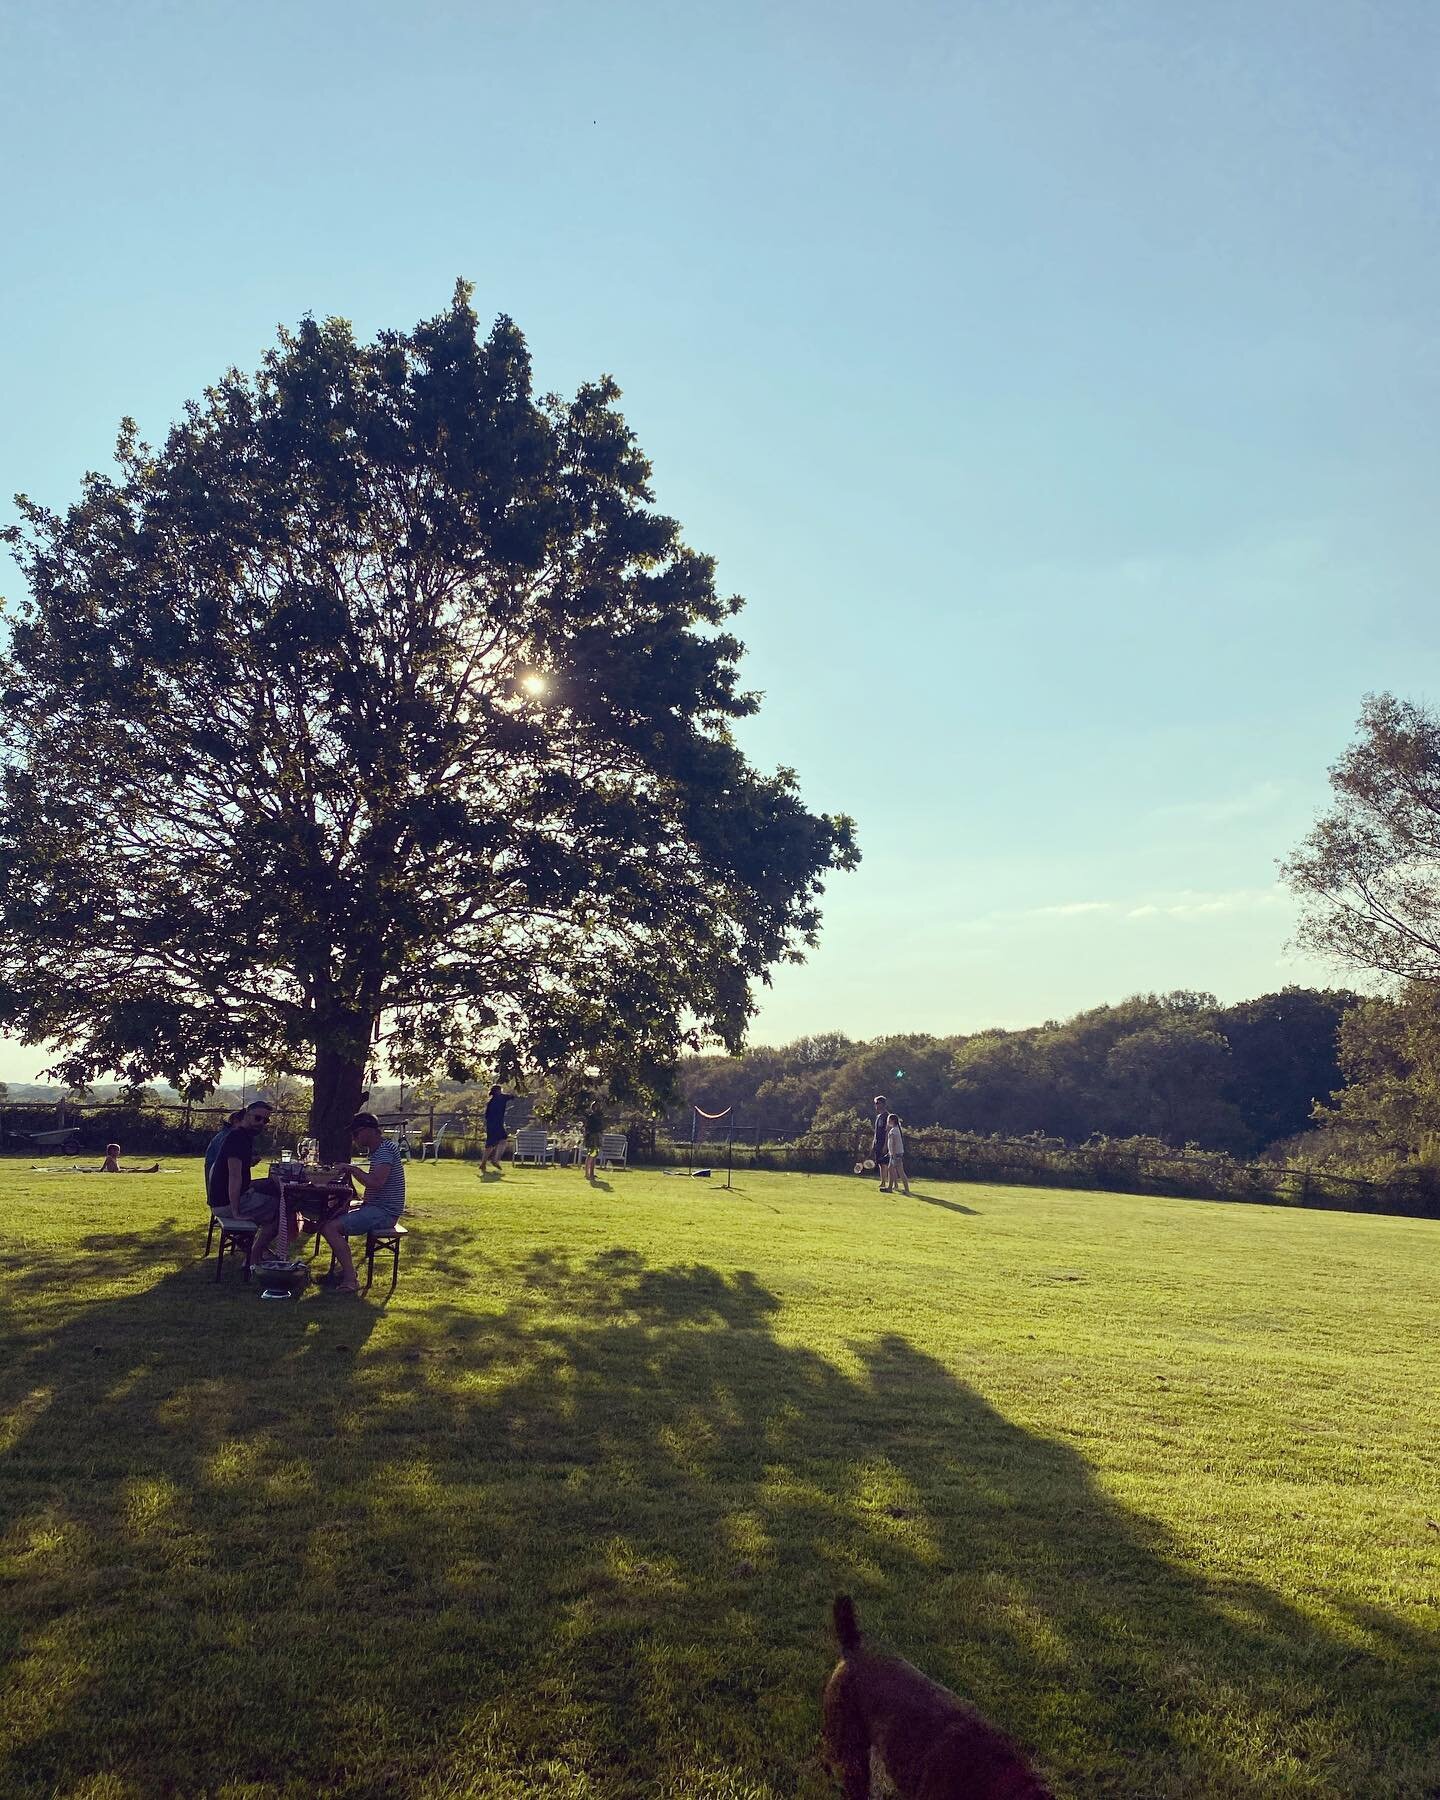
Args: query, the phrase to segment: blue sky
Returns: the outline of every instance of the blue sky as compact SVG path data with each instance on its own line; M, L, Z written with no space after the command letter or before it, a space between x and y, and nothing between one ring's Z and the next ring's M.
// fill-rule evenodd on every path
M340 312L366 332L437 312L463 273L483 314L508 311L528 335L541 385L563 389L608 370L656 470L659 498L747 601L748 676L769 698L746 740L758 760L795 764L813 804L856 814L866 861L833 889L823 946L766 998L755 1035L778 1040L812 1029L953 1031L1038 1020L1140 989L1201 986L1232 998L1328 973L1285 956L1292 916L1273 869L1313 816L1367 689L1435 697L1437 533L1437 102L1440 12L1420 0L972 4L442 4L4 4L0 56L7 71L0 488L63 505L131 412L152 435L229 363L253 367L280 321ZM29 1076L35 1053L0 1047L0 1075Z

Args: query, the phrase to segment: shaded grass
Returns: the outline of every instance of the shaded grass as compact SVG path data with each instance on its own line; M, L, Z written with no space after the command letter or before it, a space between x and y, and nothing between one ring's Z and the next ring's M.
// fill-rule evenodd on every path
M830 1795L815 1743L830 1595L848 1586L867 1624L980 1704L1036 1751L1064 1794L1417 1796L1436 1788L1436 1408L1429 1365L1434 1224L1113 1196L934 1184L891 1203L857 1180L747 1174L738 1193L633 1170L592 1191L570 1171L520 1171L483 1183L466 1166L411 1167L412 1231L399 1293L385 1306L310 1293L294 1306L264 1306L234 1276L210 1285L195 1172L109 1184L0 1161L8 1195L0 1269L0 1791L18 1796L269 1795Z

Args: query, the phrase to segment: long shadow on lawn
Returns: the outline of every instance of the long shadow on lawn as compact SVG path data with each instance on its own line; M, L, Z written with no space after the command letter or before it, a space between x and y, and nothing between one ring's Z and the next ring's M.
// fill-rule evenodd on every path
M977 1209L956 1201L938 1196L928 1194L915 1190L910 1195L905 1197L955 1213L971 1216L979 1216Z
M0 1785L17 1796L65 1791L85 1774L113 1771L116 1795L209 1791L229 1782L346 1794L829 1794L814 1756L818 1688L831 1658L823 1623L835 1589L856 1592L864 1619L1036 1747L1069 1792L1134 1795L1421 1794L1440 1772L1423 1758L1436 1641L1375 1615L1343 1641L1252 1583L1216 1589L1180 1568L1163 1531L1103 1495L1074 1450L1021 1430L904 1337L857 1324L846 1369L779 1335L782 1303L750 1274L656 1265L618 1247L583 1264L551 1251L511 1264L477 1260L475 1234L426 1231L425 1255L474 1284L427 1308L400 1309L374 1343L375 1310L322 1300L269 1309L185 1266L139 1292L89 1306L23 1345L0 1375L5 1608Z

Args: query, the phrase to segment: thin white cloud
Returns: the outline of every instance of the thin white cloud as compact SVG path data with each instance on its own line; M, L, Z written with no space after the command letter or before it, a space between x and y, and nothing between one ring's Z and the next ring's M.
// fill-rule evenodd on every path
M1270 813L1293 788L1293 784L1274 780L1265 780L1229 796L1167 804L1154 810L1151 817L1201 824L1225 824Z
M1026 909L1015 916L1024 917L1067 917L1114 910L1115 903L1106 901L1078 901Z
M1286 902L1283 890L1274 887L1259 889L1241 889L1212 893L1187 893L1165 901L1147 901L1128 909L1124 915L1128 920L1161 917L1185 919L1219 914L1249 912L1282 905Z
M978 918L952 922L956 929L985 932L1022 925L1027 921L1045 921L1063 924L1073 921L1105 920L1125 924L1162 920L1188 920L1265 910L1286 905L1286 894L1279 886L1215 891L1185 890L1113 900L1081 900L992 913Z

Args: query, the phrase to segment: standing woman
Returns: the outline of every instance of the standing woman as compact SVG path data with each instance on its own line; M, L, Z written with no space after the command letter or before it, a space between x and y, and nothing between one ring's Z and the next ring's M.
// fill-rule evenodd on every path
M886 1191L887 1183L888 1145L887 1141L888 1101L885 1096L875 1096L873 1103L876 1110L872 1156L878 1174L881 1191Z
M501 1154L508 1139L506 1124L506 1109L513 1096L504 1093L496 1083L491 1087L485 1110L485 1147L481 1172L483 1176L488 1163L493 1163L496 1173L502 1173L500 1160Z
M889 1191L894 1192L897 1181L903 1185L903 1192L908 1196L910 1192L904 1164L905 1147L899 1115L893 1113L889 1115L887 1137Z

